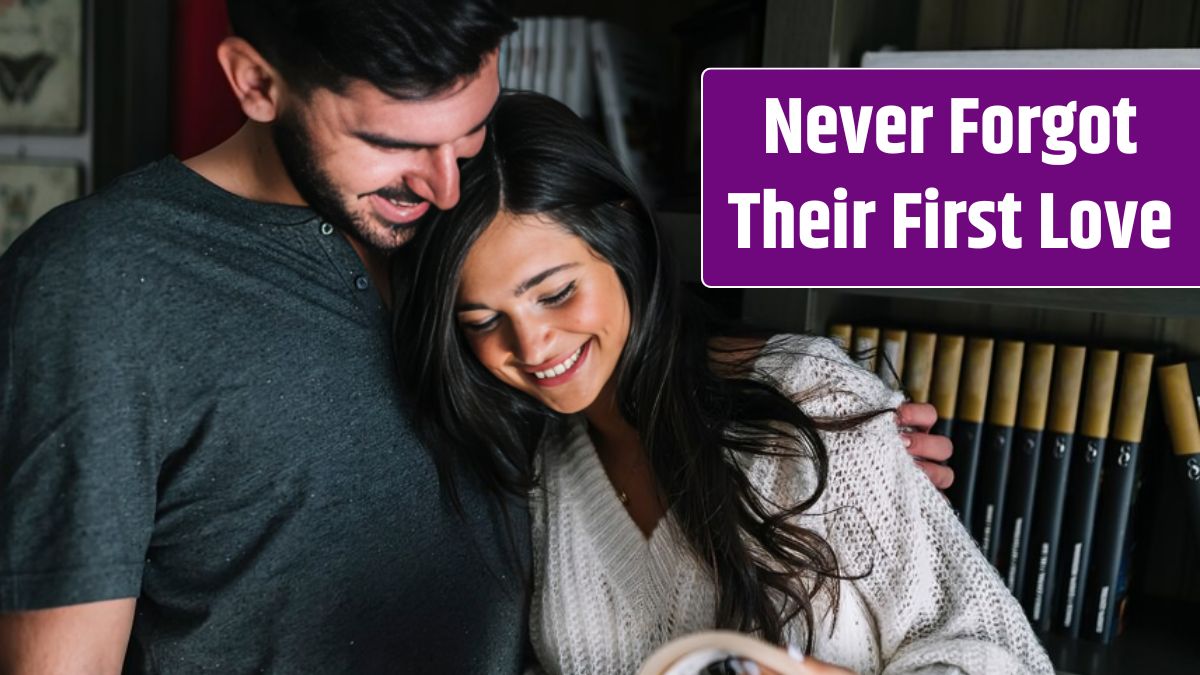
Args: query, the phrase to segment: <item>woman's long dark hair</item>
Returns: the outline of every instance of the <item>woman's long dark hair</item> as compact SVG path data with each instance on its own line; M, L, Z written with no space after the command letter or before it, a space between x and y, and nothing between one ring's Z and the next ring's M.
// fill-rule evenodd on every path
M797 524L797 516L811 508L825 489L828 470L826 449L816 430L849 428L862 419L813 421L782 391L734 366L732 372L712 368L710 340L722 334L700 314L685 309L670 257L665 251L650 210L613 156L568 108L544 96L513 92L501 96L482 152L462 168L460 205L426 223L397 259L397 311L394 335L401 378L409 393L417 431L434 453L443 482L454 498L458 471L466 467L497 494L525 494L535 483L532 455L543 436L562 418L529 396L501 383L476 360L456 322L455 307L461 269L471 246L501 210L516 214L544 214L581 239L614 267L628 297L631 319L630 335L615 372L620 412L638 431L667 504L696 556L711 570L718 590L717 626L744 631L758 631L768 640L782 642L786 624L799 615L805 621L810 649L813 632L813 599L825 591L836 608L839 564L830 545L816 533ZM759 455L784 455L807 459L815 469L816 488L796 504L775 505L757 491L737 459Z

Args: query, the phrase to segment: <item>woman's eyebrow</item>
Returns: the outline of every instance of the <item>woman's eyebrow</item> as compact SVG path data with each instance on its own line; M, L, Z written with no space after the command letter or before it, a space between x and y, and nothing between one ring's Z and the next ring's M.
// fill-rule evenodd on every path
M549 268L529 278L517 286L514 290L514 296L519 296L523 294L533 287L555 274L566 269L577 267L579 263L567 263Z
M521 283L514 290L513 297L518 297L548 278L564 270L580 266L578 262L572 262L559 265L549 268L532 276ZM478 310L487 310L492 308L480 303L460 303L455 306L455 312L464 312Z

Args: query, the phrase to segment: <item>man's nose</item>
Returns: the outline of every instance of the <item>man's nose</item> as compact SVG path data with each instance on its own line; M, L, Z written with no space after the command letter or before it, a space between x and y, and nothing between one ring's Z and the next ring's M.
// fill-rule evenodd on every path
M446 210L452 208L458 203L460 196L458 157L452 145L445 145L427 150L426 163L418 175L409 179L409 187L420 196L430 202L439 209Z

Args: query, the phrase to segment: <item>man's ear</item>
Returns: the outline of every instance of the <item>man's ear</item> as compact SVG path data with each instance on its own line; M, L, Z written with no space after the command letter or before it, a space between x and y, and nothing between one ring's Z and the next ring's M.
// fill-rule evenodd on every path
M278 72L250 43L239 37L227 37L217 47L217 57L234 94L246 116L252 120L264 123L272 122L278 117L284 81Z

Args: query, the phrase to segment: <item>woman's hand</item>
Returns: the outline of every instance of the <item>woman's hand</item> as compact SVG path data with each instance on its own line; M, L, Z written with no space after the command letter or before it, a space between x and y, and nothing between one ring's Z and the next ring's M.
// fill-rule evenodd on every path
M897 422L901 430L901 436L909 452L937 489L944 490L952 484L954 477L953 470L943 464L952 455L952 445L949 438L928 433L937 420L937 411L932 404L904 402L900 405L897 412Z

